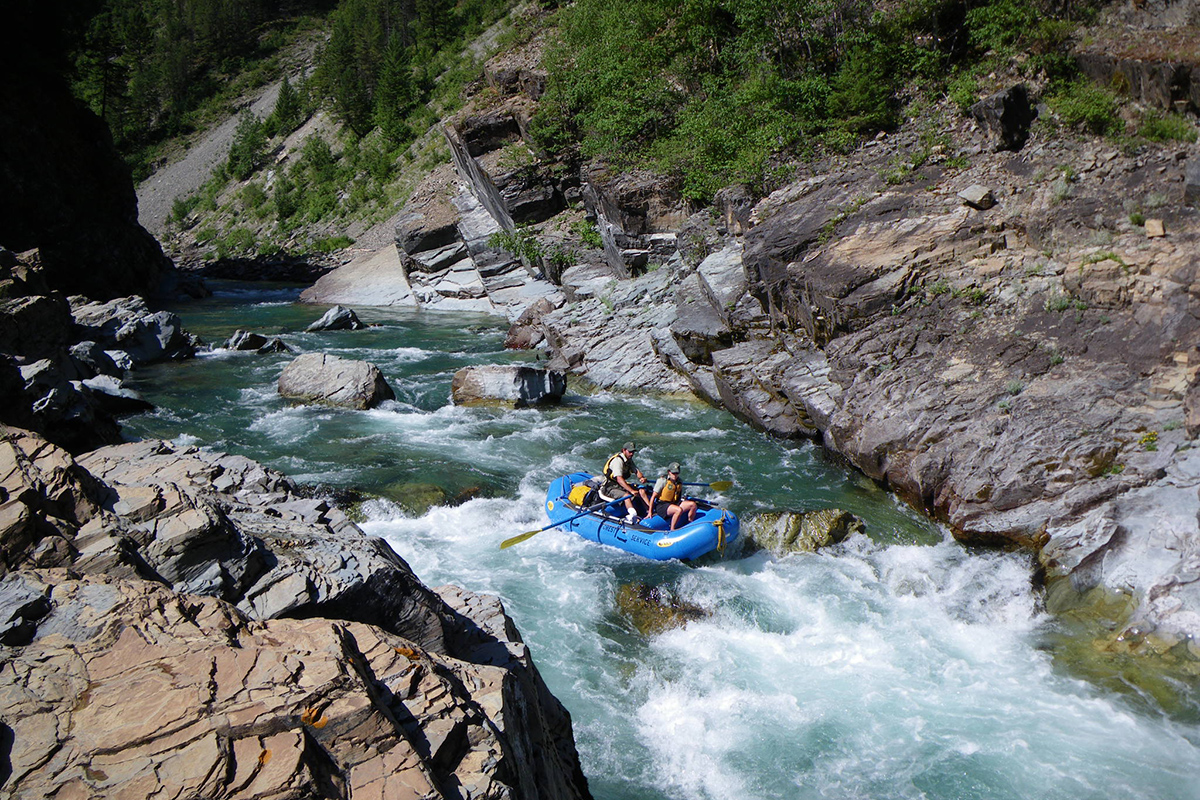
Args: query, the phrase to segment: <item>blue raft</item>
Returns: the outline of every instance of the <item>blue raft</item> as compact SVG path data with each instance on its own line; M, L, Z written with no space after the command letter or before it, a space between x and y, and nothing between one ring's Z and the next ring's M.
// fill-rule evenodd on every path
M561 525L563 529L571 530L588 540L615 547L654 560L692 560L716 550L721 551L737 539L740 524L735 515L699 498L690 498L697 502L697 516L693 522L670 531L668 521L656 516L632 524L625 521L626 507L620 500L597 507L573 504L568 497L572 487L592 478L590 473L576 472L557 479L549 485L546 501L547 515L552 523L563 522L588 510L595 509Z

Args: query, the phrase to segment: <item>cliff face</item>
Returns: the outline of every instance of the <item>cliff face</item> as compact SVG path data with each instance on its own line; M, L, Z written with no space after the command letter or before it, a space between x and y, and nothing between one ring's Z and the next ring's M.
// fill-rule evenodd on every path
M137 223L137 200L129 171L113 147L106 124L73 97L62 76L60 44L52 34L63 22L55 18L56 3L37 4L20 0L6 10L0 62L0 185L0 245L16 252L39 248L46 277L52 289L104 299L132 294L152 294L157 288L160 274L169 264L156 240Z

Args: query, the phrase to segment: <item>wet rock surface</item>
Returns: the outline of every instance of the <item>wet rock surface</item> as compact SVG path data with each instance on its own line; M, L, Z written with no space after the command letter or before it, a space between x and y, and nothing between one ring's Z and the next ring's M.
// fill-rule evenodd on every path
M367 537L325 500L303 497L285 477L246 459L152 441L89 452L80 462L31 433L5 428L0 464L7 501L0 508L6 575L0 582L0 706L9 744L7 790L19 796L149 794L165 789L188 796L463 797L467 786L475 797L587 798L567 714L546 689L500 602L452 587L425 588L386 544Z
M857 516L840 509L831 508L805 512L784 512L756 514L744 521L743 530L749 542L760 549L766 550L776 556L802 552L811 553L828 546L842 542L850 535L863 532L865 526Z
M643 636L652 636L674 628L684 627L689 621L707 618L712 613L696 604L677 599L667 588L638 582L621 584L617 591L616 598L617 608Z

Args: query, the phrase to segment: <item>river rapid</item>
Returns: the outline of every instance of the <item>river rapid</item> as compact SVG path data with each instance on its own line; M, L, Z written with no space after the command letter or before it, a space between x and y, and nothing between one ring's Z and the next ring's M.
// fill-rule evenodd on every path
M594 795L602 800L748 800L772 798L1178 800L1200 798L1200 715L1192 702L1165 710L1144 693L1114 690L1110 682L1085 680L1053 644L1062 638L1061 621L1046 615L1029 554L968 550L858 474L839 465L811 444L773 440L715 409L694 401L596 393L575 386L562 407L513 411L456 408L449 401L450 378L463 365L533 360L502 349L505 321L492 317L381 309L355 309L372 328L354 332L303 333L323 309L298 305L296 288L217 284L215 297L175 307L189 330L218 345L238 328L278 334L297 352L319 351L375 362L397 394L397 401L363 412L289 405L276 395L277 376L292 356L213 351L193 360L138 371L133 384L159 409L123 421L129 438L164 438L250 456L303 482L381 495L362 504L365 532L385 538L429 586L451 583L503 598L549 687L571 712L583 766ZM501 540L545 525L544 494L550 479L572 470L595 470L631 437L638 444L637 463L651 477L670 461L682 462L685 480L735 482L718 500L743 517L758 511L840 506L863 518L868 532L818 554L780 558L736 551L700 567L650 562L552 529L502 552ZM711 611L710 617L647 639L614 606L620 584L647 582ZM467 501L414 514L388 498L416 495L428 483Z

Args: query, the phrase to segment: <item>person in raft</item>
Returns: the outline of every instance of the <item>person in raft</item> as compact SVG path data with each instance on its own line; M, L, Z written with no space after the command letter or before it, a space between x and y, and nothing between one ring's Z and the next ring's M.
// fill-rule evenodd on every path
M634 497L639 498L649 509L649 500L644 489L635 489L629 482L629 478L635 473L639 483L646 483L643 474L633 462L632 457L636 451L634 443L631 441L624 444L622 450L608 459L604 466L603 472L605 480L599 491L601 498L611 501L624 496L627 513L627 521L633 523L639 519L634 504Z
M678 527L680 516L687 514L686 524L695 520L697 505L695 501L683 498L683 485L680 481L680 466L678 462L673 462L668 466L666 474L657 480L651 497L653 513L670 522L670 530L673 531Z

